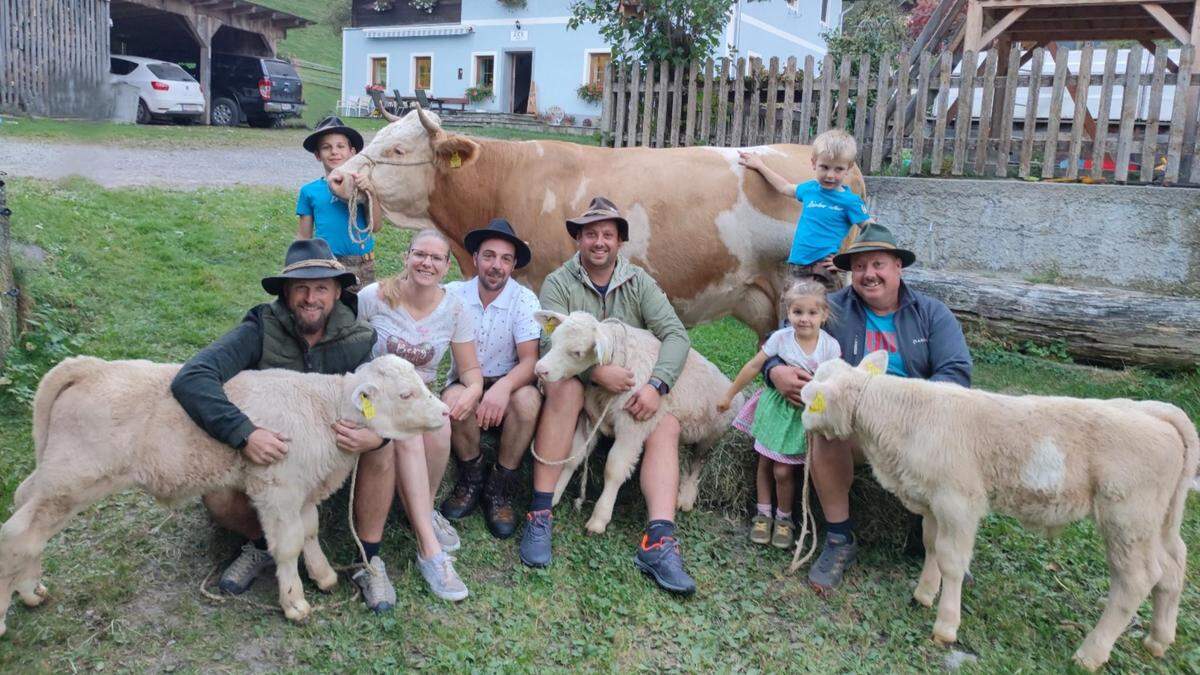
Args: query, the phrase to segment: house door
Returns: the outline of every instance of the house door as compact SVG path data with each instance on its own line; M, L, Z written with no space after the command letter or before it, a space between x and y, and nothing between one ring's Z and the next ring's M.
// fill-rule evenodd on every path
M528 110L530 87L532 72L532 52L508 52L507 57L509 78L508 87L510 94L509 99L511 107L509 111L518 114L526 114Z

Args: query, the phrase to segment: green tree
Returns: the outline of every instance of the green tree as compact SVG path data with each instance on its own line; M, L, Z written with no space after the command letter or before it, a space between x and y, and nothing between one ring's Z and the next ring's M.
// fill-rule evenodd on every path
M843 56L849 55L856 58L865 53L872 55L872 63L877 63L882 55L893 55L911 43L908 31L909 18L897 0L856 0L847 4L840 27L821 34L836 62Z
M642 62L653 60L668 60L676 63L710 56L718 46L735 0L619 0L578 0L572 4L568 28L575 29L586 23L596 23L601 35L612 45L614 58Z
M340 37L342 33L343 28L350 26L352 18L352 9L351 0L333 0L327 7L322 23L326 24L332 32Z

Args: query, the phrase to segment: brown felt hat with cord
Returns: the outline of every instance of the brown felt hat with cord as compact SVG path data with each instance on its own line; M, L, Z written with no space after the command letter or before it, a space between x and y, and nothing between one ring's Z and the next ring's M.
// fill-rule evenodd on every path
M566 221L566 227L570 236L574 239L578 237L580 231L584 225L596 222L611 220L617 223L620 241L628 241L629 237L628 232L629 228L628 223L613 203L603 196L596 196L591 202L587 210L579 216Z
M357 284L357 277L342 265L332 253L328 244L323 238L294 240L287 249L284 268L280 274L263 278L262 287L269 293L277 296L282 294L285 281L292 279L321 279L330 278L337 279L342 289Z
M871 222L866 225L863 230L847 249L833 257L833 264L841 270L850 270L851 259L853 255L873 251L886 251L895 255L900 259L903 267L908 267L916 261L916 255L911 251L900 248L896 245L895 238L891 231L886 227L877 223Z

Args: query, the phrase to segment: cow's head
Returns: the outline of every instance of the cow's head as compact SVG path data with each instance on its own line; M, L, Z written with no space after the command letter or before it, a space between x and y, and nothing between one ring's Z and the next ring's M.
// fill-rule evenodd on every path
M395 355L384 355L364 364L345 380L345 395L349 397L349 403L371 429L384 438L402 440L424 432L439 429L447 422L448 408L426 387L412 364Z
M600 321L586 312L573 312L569 316L549 311L539 311L533 314L545 332L550 335L551 349L539 359L535 367L535 373L542 380L553 382L575 376L594 365L607 363L612 353L611 339L602 331Z
M432 226L429 214L429 200L437 173L460 170L478 159L480 148L477 143L462 135L446 133L441 127L438 116L419 108L402 117L383 111L390 123L379 131L362 151L331 172L327 178L330 189L340 198L353 201L357 193L364 193L379 206L389 220L399 225L418 229ZM375 215L369 208L373 227Z
M853 432L853 416L868 378L885 373L888 363L888 352L881 350L867 355L856 368L840 359L834 359L820 364L811 381L801 389L801 399L805 406L802 419L805 430L831 438L848 438Z

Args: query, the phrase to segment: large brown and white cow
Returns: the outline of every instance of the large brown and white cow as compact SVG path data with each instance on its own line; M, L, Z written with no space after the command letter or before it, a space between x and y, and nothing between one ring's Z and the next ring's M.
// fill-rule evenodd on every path
M630 223L630 238L622 251L659 281L684 323L691 326L732 314L764 336L777 326L776 302L800 206L795 199L776 193L758 173L739 166L737 148L614 149L543 140L517 142L470 137L442 130L438 116L420 109L401 118L388 114L391 123L379 131L363 151L329 174L329 186L340 197L348 199L361 190L392 223L409 228L435 227L451 239L455 256L465 275L473 274L473 264L461 244L464 234L499 216L508 219L533 250L533 260L519 277L536 291L546 276L576 251L563 222L583 212L594 195L605 195L617 205ZM811 146L771 145L747 149L763 156L767 165L796 183L812 178ZM855 167L846 183L857 193L864 195L862 174Z

